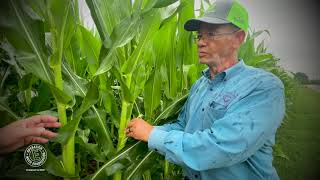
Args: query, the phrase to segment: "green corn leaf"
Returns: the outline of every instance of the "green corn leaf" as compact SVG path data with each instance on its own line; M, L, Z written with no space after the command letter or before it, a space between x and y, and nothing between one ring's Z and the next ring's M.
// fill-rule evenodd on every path
M114 174L116 172L120 170L123 170L125 167L124 163L115 163L113 164L106 169L105 168L105 173L104 177L110 176Z
M143 157L136 162L131 164L126 170L124 174L124 176L126 180L135 179L142 176L142 173L148 169L150 169L152 165L153 165L155 161L154 159L156 155L157 154L153 151L149 151L149 152L143 155ZM174 115L175 114L177 114L180 110L188 95L185 95L170 104L155 120L154 123L160 123L160 119L164 119Z
M196 65L197 64L192 64L189 69L188 72L187 77L188 75L188 80L187 84L188 82L187 86L189 90L191 87L196 81L199 77L200 76L199 69Z
M48 0L47 3L48 17L48 21L52 38L53 47L52 45L52 47L53 53L51 57L50 63L52 67L61 66L62 58L64 49L68 47L73 36L76 30L76 17L75 12L76 14L74 1L54 0Z
M65 62L63 62L62 65L62 72L64 76L65 82L64 80L65 87L69 87L73 90L70 91L74 93L72 94L75 95L83 97L86 95L87 91L87 86L88 82L87 80L80 77L72 71L68 64Z
M99 97L99 92L97 87L92 82L90 86L90 87L85 97L82 101L81 105L75 112L73 116L73 120L69 121L66 125L59 129L59 135L53 140L56 142L58 142L62 144L66 144L71 137L74 136L80 122L82 114L84 113L92 106L98 101Z
M64 52L64 55L65 59L70 67L71 70L76 74L81 77L85 77L86 75L86 71L88 64L87 60L82 56L87 55L81 51L84 48L81 48L83 45L83 35L78 25L75 33L71 40L70 45Z
M177 93L177 83L177 72L176 49L176 22L177 20L173 18L172 20L171 20L161 28L160 38L162 34L162 39L164 36L167 40L164 45L163 52L166 60L163 65L165 68L168 80L167 78L166 82L168 83L166 87L165 92L166 96L171 99L175 97Z
M160 25L160 15L158 11L154 10L144 14L143 17L141 24L142 27L138 41L138 45L133 52L129 58L124 64L121 68L121 71L126 74L131 73L136 70L137 63L142 60L141 59L142 55L150 41L152 40L154 35L158 29Z
M255 39L263 33L265 32L266 33L270 36L271 36L270 32L267 30L259 30L261 31L253 32L250 37L252 38L250 39Z
M10 116L16 120L20 119L20 118L16 113L11 110L5 102L5 101L1 96L0 101L0 111L4 111L8 113Z
M140 14L136 13L135 13L130 16L122 20L119 24L115 26L110 37L110 40L111 38L113 48L122 47L135 37L138 32L139 28L141 24L140 18Z
M109 130L106 125L106 114L104 111L93 106L91 106L91 108L85 116L83 116L83 119L87 127L88 127L96 132L98 136L97 139L98 142L97 143L102 147L105 154L106 155L110 157L115 151L111 138Z
M116 50L112 49L111 49L108 54L104 57L103 57L101 61L102 61L98 69L94 75L95 76L102 74L110 70L113 66L115 61L116 61L114 51Z
M156 8L160 8L168 6L178 1L179 0L157 0L155 5L152 7Z
M120 152L116 155L114 156L107 162L98 170L96 172L92 177L91 180L99 179L103 179L106 178L102 175L104 175L104 171L110 167L114 164L118 162L119 162L127 166L129 162L133 162L135 160L131 158L133 158L139 155L143 154L143 152L145 152L147 148L146 149L146 144L145 144L141 142L137 142L135 143L124 150ZM112 175L111 173L110 175ZM127 164L124 164L125 163Z
M264 54L265 53L262 53L256 56L255 57L256 64L260 63L264 63L265 61L272 60L274 56L272 54L268 53Z
M30 107L31 100L32 96L32 85L36 83L37 79L33 75L29 73L29 74L24 75L19 81L19 88L21 92L23 95L23 100L28 108Z
M276 157L280 157L286 160L290 160L288 156L284 153L282 146L279 144L275 144L274 148L273 146L274 153L273 153Z
M144 103L145 113L146 119L151 119L153 112L160 104L161 96L161 80L160 73L156 71L152 73L145 85L144 94Z
M46 147L47 155L47 160L44 166L47 172L56 176L65 177L75 177L68 174L64 169L62 161L53 154L48 147Z
M105 161L105 157L102 155L98 146L98 144L94 144L86 142L85 142L79 137L75 137L75 144L79 144L79 145L84 152L86 152L91 155L95 158L95 160L101 161Z
M162 26L155 36L154 35L153 48L155 49L156 59L155 61L160 68L161 78L163 80L164 86L163 86L165 93L166 97L170 99L174 99L178 92L178 74L180 79L182 75L177 72L182 71L182 69L177 68L177 60L176 56L177 52L176 53L177 48L176 37L176 26L177 20L176 18L172 18ZM163 41L164 38L167 41Z
M91 15L94 21L102 41L108 40L110 39L110 35L112 31L114 26L120 21L120 19L117 12L114 12L115 9L110 8L110 4L111 5L118 2L114 0L86 0L86 2L90 10Z
M116 48L124 46L134 38L138 32L140 24L141 24L140 19L140 14L136 13L135 13L130 16L122 20L119 24L115 26L110 37L112 43L110 51L106 57L102 59L102 61L95 75L98 75L110 70L113 64L115 59L114 58Z
M32 10L35 13L30 13L28 14L34 16L38 16L40 17L36 17L43 20L48 19L47 7L46 6L46 1L40 1L26 0L26 1L28 5Z
M265 42L263 39L259 44L256 49L256 51L258 54L261 53L265 53L266 49L265 48Z
M152 1L148 1L148 3L145 8L144 11L144 12L148 11L152 8L162 8L170 5L178 1L179 0L156 0Z
M99 65L99 61L100 51L102 45L101 41L92 35L92 33L82 26L79 25L78 27L80 30L82 36L82 40L81 45L82 53L86 55L86 61L87 61L89 65L89 69L92 75L93 74L96 72L96 71Z
M8 77L11 72L11 67L10 66L3 69L5 69L5 70L1 72L0 89L2 90L4 86L4 84ZM1 48L1 44L0 46Z
M162 119L165 119L178 113L181 109L181 108L186 100L188 96L188 94L186 94L182 96L171 102L157 117L153 122L153 124L157 125L160 124Z
M128 87L124 78L121 74L120 70L116 68L112 68L112 70L111 70L114 76L116 77L120 84L122 93L121 93L123 97L126 102L132 103L134 102L134 98L131 92Z
M105 48L109 49L108 53L100 58L101 63L98 70L95 75L101 74L111 69L114 64L117 60L123 62L124 60L124 53L120 50L116 48L122 44L125 39L131 31L136 31L137 28L132 27L128 28L128 24L124 25L124 29L129 31L127 32L120 30L114 30L118 28L115 26L122 26L131 19L132 15L129 17L131 6L131 2L123 0L119 1L111 0L85 0L89 8L94 21ZM113 34L111 39L110 35ZM121 39L120 36L124 36ZM114 47L113 44L117 44Z
M124 174L125 180L129 180L134 179L141 177L142 173L148 169L151 169L152 165L154 165L156 154L154 151L149 151L148 153L144 155L144 156L141 160L136 163L131 164L131 166L127 168Z
M190 83L189 85L187 81L183 81L183 72L184 74L183 67L184 65L195 64L193 65L198 64L197 49L196 44L193 42L192 33L187 31L184 29L184 25L186 21L192 18L194 18L194 5L193 1L186 0L182 0L184 1L181 1L181 9L178 13L178 27L177 32L178 30L177 39L177 53L176 51L177 66L179 67L178 80L179 84L178 91L180 92L184 90L189 89L195 80L193 79L198 79L199 75L197 73L193 78L191 85ZM197 72L201 67L202 66L193 66L192 70L196 67L197 67Z
M134 2L133 0L133 4L132 7L133 11L140 11L142 7L143 3L143 0L135 0Z
M0 21L1 31L4 32L5 36L9 42L13 46L4 46L8 49L5 50L16 55L16 60L27 72L32 73L39 78L51 84L52 84L53 80L52 73L48 65L47 61L48 57L44 51L44 26L42 22L38 19L33 19L36 17L30 17L28 12L24 12L31 9L27 9L28 6L25 1L7 1L1 5L1 10ZM9 47L15 47L13 48L8 48Z
M176 18L178 13L180 12L185 5L184 1L182 1L176 6L171 6L164 8L161 9L161 16L162 18L161 27L168 22L174 18Z
M32 100L30 106L30 112L37 112L46 111L51 108L51 105L50 100L53 100L54 98L50 90L50 87L44 82L40 82L40 83L37 89L37 96L32 98Z
M146 80L147 82L148 75L150 70L149 69L151 68L148 68L144 65L142 64L138 66L134 72L133 71L134 76L132 76L132 80L130 88L133 95L133 99L136 100L137 97L142 93L145 86ZM146 57L145 55L144 57Z
M56 100L61 104L62 104L66 106L70 104L73 99L72 95L69 94L65 91L63 91L52 85L49 85L52 93Z
M56 111L46 110L45 111L41 111L36 113L36 114L43 115L48 115L56 117L58 117L58 113Z
M130 145L126 148L112 157L98 170L96 172L92 177L91 180L106 178L104 177L103 177L105 169L109 168L112 165L116 163L129 158L129 162L133 162L136 157L139 156L143 158L148 150L145 143L142 143L140 140L132 145ZM163 112L159 114L157 118L153 121L155 125L161 123L161 120L169 117L176 114L181 108L186 99L188 95L181 96L183 97L178 98L174 101L167 107L165 108ZM126 164L126 166L130 165L131 164ZM135 170L136 171L139 169Z
M79 117L85 112L93 105L96 104L99 98L99 92L98 88L95 84L91 83L88 91L86 95L81 104L80 108L75 111L74 116L75 120L78 116Z
M118 107L117 100L112 89L111 90L112 83L112 79L107 79L106 84L106 90L102 92L102 98L104 105L104 107L107 112L111 117L111 119L114 124L118 129L119 127L120 117L120 113Z
M178 16L178 22L177 37L176 42L177 40L176 53L176 60L178 69L177 70L177 83L178 81L177 87L177 91L180 92L187 86L183 80L184 76L183 75L183 64L189 64L193 63L194 51L192 51L193 44L192 41L192 33L184 30L184 25L186 21L192 18L193 18L193 11L194 13L193 5L187 1L182 1L181 5L182 4L186 4L180 9ZM184 62L184 61L188 61L189 62Z

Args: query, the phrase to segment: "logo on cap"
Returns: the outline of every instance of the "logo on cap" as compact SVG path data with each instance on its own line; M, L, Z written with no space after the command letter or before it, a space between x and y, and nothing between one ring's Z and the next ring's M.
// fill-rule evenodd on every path
M244 20L239 16L235 16L234 19L235 22L244 23Z

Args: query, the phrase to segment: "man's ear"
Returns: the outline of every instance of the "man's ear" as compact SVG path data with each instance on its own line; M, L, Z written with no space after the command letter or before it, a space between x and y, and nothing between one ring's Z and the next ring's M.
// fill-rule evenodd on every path
M245 40L246 35L245 31L241 30L238 32L237 31L237 35L236 35L239 40L239 44L241 45Z
M245 41L246 34L243 30L239 30L241 31L236 32L235 37L235 41L234 45L237 46L234 48L239 48L244 41Z

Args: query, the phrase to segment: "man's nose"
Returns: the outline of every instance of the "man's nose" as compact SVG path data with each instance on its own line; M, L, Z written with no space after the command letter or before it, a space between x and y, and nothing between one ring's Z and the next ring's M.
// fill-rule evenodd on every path
M200 38L197 42L197 44L198 48L206 46L206 43L204 39L202 38Z

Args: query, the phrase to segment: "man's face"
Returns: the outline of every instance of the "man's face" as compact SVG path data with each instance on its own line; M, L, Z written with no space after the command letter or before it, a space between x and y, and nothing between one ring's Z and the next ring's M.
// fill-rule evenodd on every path
M198 34L201 34L201 38L197 42L199 59L201 64L206 64L210 67L216 67L220 64L223 59L231 56L237 50L239 43L237 40L235 29L228 25L213 26L206 23L201 23L200 28Z

